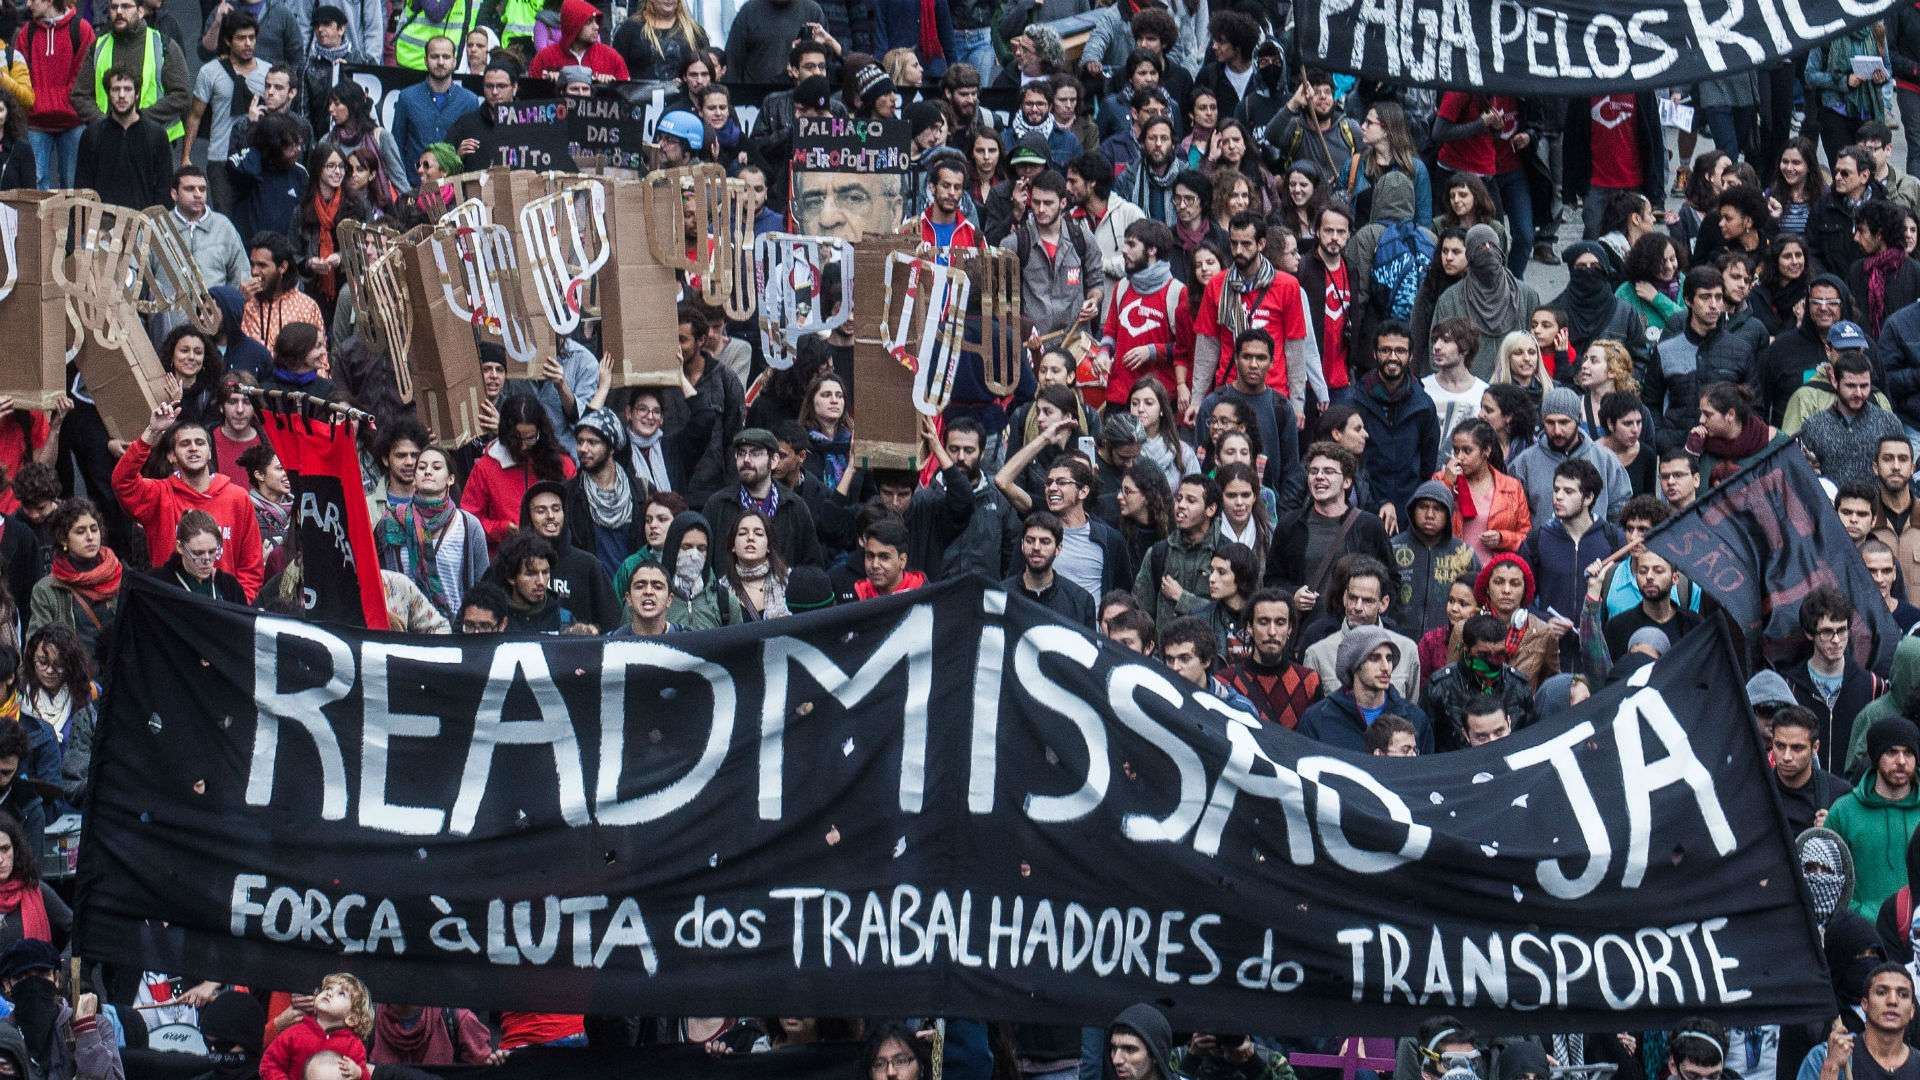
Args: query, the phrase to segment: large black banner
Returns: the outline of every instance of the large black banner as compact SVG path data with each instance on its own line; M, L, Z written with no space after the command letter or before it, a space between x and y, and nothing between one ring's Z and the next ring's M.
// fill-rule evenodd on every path
M950 1015L1101 1024L1130 1002L1157 1001L1181 1028L1264 1032L1399 1031L1444 1008L1497 1030L1622 1030L1707 1014L1731 1023L1811 1019L1832 1011L1822 963L1728 641L1710 631L1689 636L1638 685L1612 687L1570 714L1481 749L1416 759L1358 757L1268 726L977 578L789 619L658 639L407 637L295 622L136 585L120 618L82 850L78 947L85 956L272 987L304 988L343 966L366 978L378 998L430 1004L654 1015Z
M1848 595L1855 608L1851 637L1853 657L1863 666L1886 672L1900 634L1862 560L1796 442L1786 442L1706 493L1693 505L1648 535L1646 543L1721 603L1751 640L1776 659L1805 647L1798 621L1800 601L1816 587L1836 586Z
M1520 95L1583 96L1634 88L1683 86L1804 54L1807 49L1876 19L1894 6L1894 0L1655 0L1627 5L1592 0L1295 0L1296 31L1302 56L1310 63L1394 83Z

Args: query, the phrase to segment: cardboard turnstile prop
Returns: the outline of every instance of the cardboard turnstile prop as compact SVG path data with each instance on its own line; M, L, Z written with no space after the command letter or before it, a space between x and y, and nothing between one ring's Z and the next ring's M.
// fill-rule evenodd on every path
M155 408L168 397L165 373L140 316L178 310L202 329L219 329L220 317L181 238L165 217L102 203L89 192L59 192L41 204L41 213L52 218L51 278L82 331L74 362L111 438L130 440L143 430Z
M57 193L33 190L0 191L0 255L6 261L4 294L0 294L0 338L14 344L10 351L15 360L0 365L0 396L11 397L20 408L46 412L67 392L66 365L78 350L77 321L68 310L66 291L53 280L54 217L42 211Z
M440 446L459 445L481 434L480 409L485 399L480 382L478 343L473 323L455 308L461 297L459 227L445 222L436 226L420 225L402 236L392 252L375 264L373 277L377 279L391 271L396 275L406 302L406 349L394 353L396 376L406 380L399 389L404 400L410 400ZM388 259L397 261L391 269L383 265Z
M607 183L597 179L578 179L528 203L521 211L518 224L526 280L531 281L537 304L550 331L565 336L577 331L590 310L595 311L594 280L612 255L607 218Z
M510 360L530 366L543 357L536 354L536 344L524 301L519 261L513 238L513 230L492 222L483 203L471 199L452 207L439 223L453 232L454 262L449 266L443 244L432 246L443 283L443 293L450 308L485 336L498 339Z
M855 246L853 266L853 313L849 321L853 338L854 376L861 421L852 456L868 469L917 469L920 464L921 399L930 398L929 385L943 385L950 391L950 365L958 362L960 319L964 313L965 274L917 257L923 246L913 237L865 238Z
M847 322L853 310L853 246L844 239L774 232L763 234L756 239L753 264L763 356L770 369L788 370L796 360L798 340L806 335L832 331ZM824 289L826 270L837 262L839 269L839 299L830 316Z

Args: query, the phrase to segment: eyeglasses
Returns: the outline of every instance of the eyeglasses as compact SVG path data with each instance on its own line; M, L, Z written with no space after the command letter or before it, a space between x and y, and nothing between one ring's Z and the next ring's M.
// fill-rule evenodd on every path
M474 634L485 633L490 633L495 631L497 624L491 621L485 621L464 619L460 621L461 632Z
M1832 307L1836 308L1841 306L1841 302L1839 298L1823 298L1809 297L1808 302L1811 306L1824 308L1828 307Z
M49 672L62 672L66 671L66 665L57 658L35 657L32 662L37 669Z
M189 550L183 551L184 557L197 562L209 562L216 561L221 555L223 549L217 546L209 551L202 552Z
M658 416L662 415L662 409L658 406L636 405L629 410L639 415L654 416Z
M876 1075L884 1074L889 1068L902 1072L913 1066L918 1061L913 1054L904 1052L888 1057L876 1057L870 1065L870 1072Z
M1821 627L1814 632L1815 637L1822 640L1835 641L1844 640L1849 634L1849 627Z

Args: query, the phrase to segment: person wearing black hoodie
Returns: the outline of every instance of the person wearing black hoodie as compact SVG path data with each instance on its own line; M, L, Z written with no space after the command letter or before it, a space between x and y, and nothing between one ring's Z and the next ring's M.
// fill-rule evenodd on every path
M1644 368L1653 355L1645 319L1638 310L1615 295L1615 287L1606 270L1608 255L1602 245L1595 241L1584 241L1567 246L1561 256L1568 269L1568 286L1549 306L1564 314L1568 331L1568 343L1575 357L1581 357L1595 340L1606 338L1620 341L1626 345L1638 368ZM1555 374L1564 385L1574 386L1578 362L1559 367Z
M1170 1063L1171 1027L1164 1014L1152 1005L1141 1003L1124 1009L1107 1029L1104 1080L1179 1080Z
M206 1059L211 1068L192 1080L252 1080L258 1076L258 1069L263 1050L263 1037L267 1019L265 1009L258 998L249 992L230 990L220 994L199 1010L198 1024L207 1048Z
M1754 380L1769 423L1778 425L1794 392L1807 383L1827 357L1826 343L1828 332L1837 321L1854 318L1853 298L1843 280L1834 274L1821 274L1809 282L1804 316L1796 328L1781 333L1760 355L1754 369Z
M550 568L549 596L570 614L570 623L591 625L600 633L625 622L613 594L611 579L604 567L589 551L575 545L568 523L567 487L553 481L540 481L530 486L520 504L520 528L546 541L555 552ZM509 584L503 558L495 562L485 579L504 586Z

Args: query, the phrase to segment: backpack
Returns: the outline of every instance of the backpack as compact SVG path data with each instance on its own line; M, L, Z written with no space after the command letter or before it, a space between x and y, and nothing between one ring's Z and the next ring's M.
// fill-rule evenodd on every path
M1411 220L1387 223L1375 246L1371 275L1375 309L1396 319L1409 320L1435 250L1434 241Z
M1087 268L1100 269L1099 259L1091 254L1091 237L1084 224L1063 216L1062 230L1079 257L1083 272L1083 282ZM1036 242L1034 229L1029 221L1022 221L1015 229L1018 260L1022 266L1026 265Z

